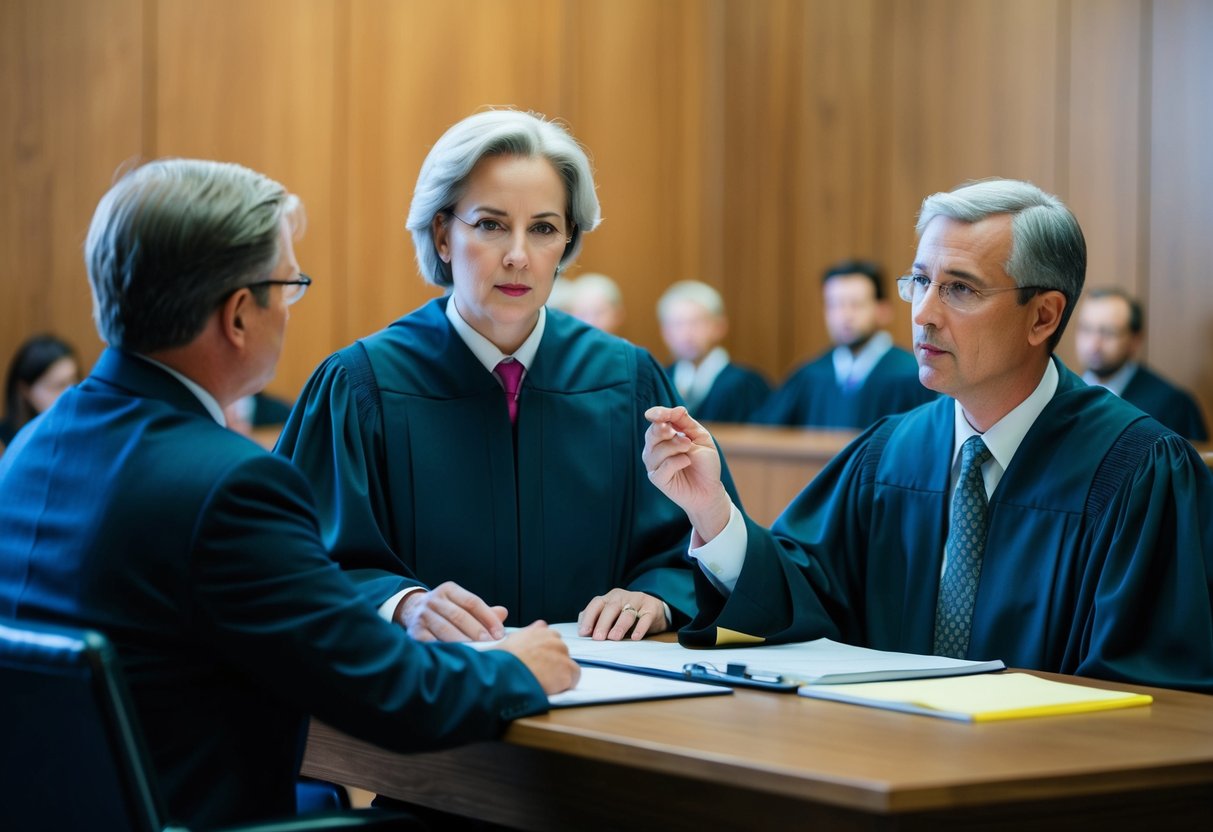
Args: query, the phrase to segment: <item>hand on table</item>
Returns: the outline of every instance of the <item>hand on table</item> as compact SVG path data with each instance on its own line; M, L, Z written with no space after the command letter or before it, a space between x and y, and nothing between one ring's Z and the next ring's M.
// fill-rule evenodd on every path
M524 663L537 679L547 694L559 693L575 686L580 678L580 667L570 658L567 646L559 634L540 620L513 633L501 643L500 648L514 655Z
M420 641L485 641L501 639L505 634L504 621L507 616L507 608L500 606L489 607L481 598L453 582L448 581L428 591L412 592L401 601L396 611L395 620L405 627L411 637Z
M578 616L578 633L582 636L591 636L597 640L622 640L630 634L631 639L640 640L646 636L663 632L669 628L664 609L665 605L661 599L645 593L616 588L603 595L594 597Z

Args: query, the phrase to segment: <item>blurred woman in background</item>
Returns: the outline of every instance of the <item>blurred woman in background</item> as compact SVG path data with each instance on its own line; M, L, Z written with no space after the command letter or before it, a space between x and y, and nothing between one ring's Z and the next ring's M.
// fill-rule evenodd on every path
M6 383L4 420L0 424L0 449L7 446L21 428L36 416L48 409L65 390L79 381L80 371L74 349L66 342L52 335L43 334L30 338L16 352L9 367Z

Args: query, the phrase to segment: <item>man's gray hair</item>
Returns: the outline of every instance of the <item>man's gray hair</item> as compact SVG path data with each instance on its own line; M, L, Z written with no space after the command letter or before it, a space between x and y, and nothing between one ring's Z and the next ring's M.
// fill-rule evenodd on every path
M566 214L573 227L570 241L566 246L558 268L562 269L575 259L582 245L582 235L596 228L601 218L590 162L584 150L561 124L535 113L503 109L481 112L465 118L447 130L430 151L421 167L408 216L407 227L412 234L420 273L428 282L444 287L452 286L451 268L439 256L433 236L433 219L439 215L450 211L462 196L470 173L481 159L491 156L544 157L552 164L564 184L567 197Z
M1012 216L1012 250L1003 270L1021 287L1037 287L1061 291L1067 300L1058 328L1049 341L1050 349L1056 348L1077 302L1085 280L1086 250L1084 237L1077 220L1061 200L1028 182L1003 179L990 179L967 183L950 192L933 193L923 201L916 228L920 237L932 219L941 215L963 222L974 223L993 215L1008 214ZM1026 303L1034 292L1025 290L1019 293L1019 303Z
M269 277L278 260L281 222L286 217L293 224L303 221L298 199L270 178L237 164L185 159L163 159L137 167L123 175L98 204L86 239L85 260L93 295L95 324L103 340L111 346L139 353L150 353L190 343L202 330L208 317L233 291ZM268 303L268 289L253 289L259 304Z
M708 311L712 315L719 317L724 315L724 305L720 293L713 287L703 282L692 280L682 280L671 285L663 294L658 302L657 309L659 320L664 320L673 304L682 301L690 301L698 304Z

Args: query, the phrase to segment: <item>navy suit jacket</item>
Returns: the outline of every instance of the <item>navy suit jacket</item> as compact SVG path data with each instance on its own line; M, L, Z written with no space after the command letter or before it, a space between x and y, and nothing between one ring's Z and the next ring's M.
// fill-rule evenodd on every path
M1139 365L1121 394L1123 398L1187 439L1199 442L1208 441L1208 432L1198 404L1187 392L1173 385L1143 365Z
M688 408L697 420L705 422L724 422L743 423L748 422L756 411L764 404L771 392L771 387L761 373L735 363L729 363L724 367L703 399L694 405L687 403ZM668 376L673 379L676 365L667 365L666 370Z
M142 359L112 349L105 352L90 376L20 435L0 461L0 617L62 622L99 629L112 639L123 664L173 821L201 827L293 812L299 753L308 713L352 734L397 750L425 749L496 737L510 718L546 709L547 699L526 666L504 651L477 652L457 644L423 645L380 618L326 553L320 538L309 487L291 464L215 423L195 397L174 377Z

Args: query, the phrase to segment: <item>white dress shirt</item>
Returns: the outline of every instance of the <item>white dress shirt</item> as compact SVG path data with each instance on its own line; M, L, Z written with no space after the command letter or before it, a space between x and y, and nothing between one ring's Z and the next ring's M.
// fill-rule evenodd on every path
M872 336L856 354L847 346L836 347L832 354L836 380L841 389L856 389L864 383L874 367L893 345L893 338L888 332L880 331Z
M1105 379L1101 379L1089 370L1085 372L1082 377L1087 384L1093 386L1102 386L1119 397L1123 397L1123 392L1137 371L1139 365L1135 362L1129 360L1116 373Z
M991 496L1026 434L1055 393L1059 382L1059 374L1054 363L1050 360L1034 392L983 434L983 440L991 452L991 458L981 467L987 495ZM731 594L744 564L748 533L740 512L735 506L731 506L730 518L724 530L708 543L696 546L702 540L697 533L693 534L689 554L697 561L707 576L726 596ZM961 446L969 437L978 433L968 422L959 403L955 402L955 431L949 495L955 490L959 474Z
M707 354L698 365L688 361L678 361L674 367L673 380L676 388L690 410L696 409L706 398L717 378L730 362L729 353L722 347L716 347Z

